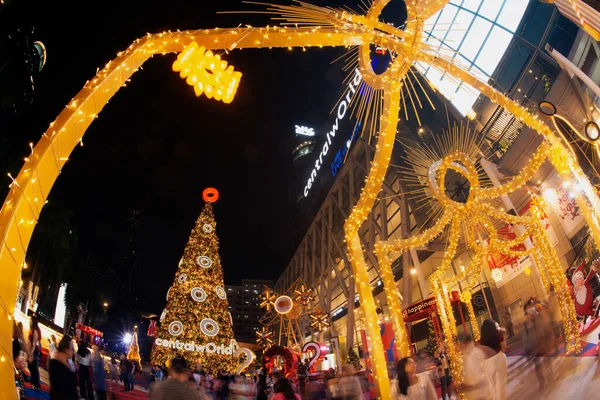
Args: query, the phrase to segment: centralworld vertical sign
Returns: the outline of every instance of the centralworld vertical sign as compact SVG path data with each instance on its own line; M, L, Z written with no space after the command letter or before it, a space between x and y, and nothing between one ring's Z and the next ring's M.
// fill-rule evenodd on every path
M332 139L336 136L340 122L344 120L347 115L354 96L362 80L362 75L357 67L353 79L348 83L348 87L346 91L346 95L339 103L337 110L335 121L326 136L326 140L315 162L303 192L305 197L307 197L320 172L323 165L323 160L327 155L332 145Z

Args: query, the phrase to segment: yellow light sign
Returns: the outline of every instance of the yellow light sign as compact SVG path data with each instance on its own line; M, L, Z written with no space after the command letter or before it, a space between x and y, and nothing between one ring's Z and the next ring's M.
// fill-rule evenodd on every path
M237 91L242 75L240 71L234 71L234 66L228 66L228 62L221 60L221 56L213 54L212 50L207 50L204 46L199 47L197 42L193 41L178 55L177 59L173 64L173 70L180 73L181 78L186 79L187 84L194 87L195 96L199 97L204 93L208 99L213 98L218 101L222 101L227 104L232 102Z

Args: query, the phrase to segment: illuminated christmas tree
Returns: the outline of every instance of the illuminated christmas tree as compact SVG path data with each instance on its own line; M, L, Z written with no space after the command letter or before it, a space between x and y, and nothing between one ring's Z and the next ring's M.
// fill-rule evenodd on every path
M129 349L129 351L127 355L127 359L137 364L138 366L141 362L141 357L139 351L138 336L138 332L137 325L134 329L134 331Z
M354 348L350 347L348 351L348 358L347 363L353 365L356 371L358 371L362 370L361 360L360 358L355 351Z
M191 366L199 365L206 373L215 374L222 372L234 372L237 365L234 355L238 347L234 339L231 316L229 312L220 258L218 252L219 242L215 230L216 224L211 203L217 200L218 194L215 189L206 189L203 196L206 203L191 233L172 286L167 293L167 304L160 318L160 326L154 344L151 357L154 364L165 365L175 356L179 354L185 358Z

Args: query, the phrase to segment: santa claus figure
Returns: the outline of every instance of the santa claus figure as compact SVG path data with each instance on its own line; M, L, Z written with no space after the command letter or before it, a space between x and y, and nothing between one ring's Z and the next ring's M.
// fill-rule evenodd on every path
M573 297L575 301L575 308L576 312L579 317L594 316L593 303L594 300L593 295L593 290L590 284L590 282L594 275L596 269L594 265L591 266L590 271L586 277L584 273L584 263L581 263L575 270L571 278L573 294Z

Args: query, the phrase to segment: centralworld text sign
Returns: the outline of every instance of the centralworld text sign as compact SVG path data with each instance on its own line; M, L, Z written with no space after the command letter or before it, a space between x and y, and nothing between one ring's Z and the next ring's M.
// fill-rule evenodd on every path
M354 78L348 83L348 87L345 98L341 100L338 106L335 121L331 129L327 134L325 143L323 145L318 157L315 161L314 167L311 172L303 192L305 197L307 197L310 190L315 182L323 164L323 158L327 155L332 144L332 140L336 135L339 128L339 123L344 120L348 112L355 93L359 86L362 80L362 76L358 68L356 68Z
M214 343L197 344L193 341L189 342L185 342L171 339L170 340L158 338L154 341L156 346L164 347L179 350L183 350L192 352L214 354L214 353L224 355L233 355L239 348L239 346L233 338L227 346L223 344L218 345Z

